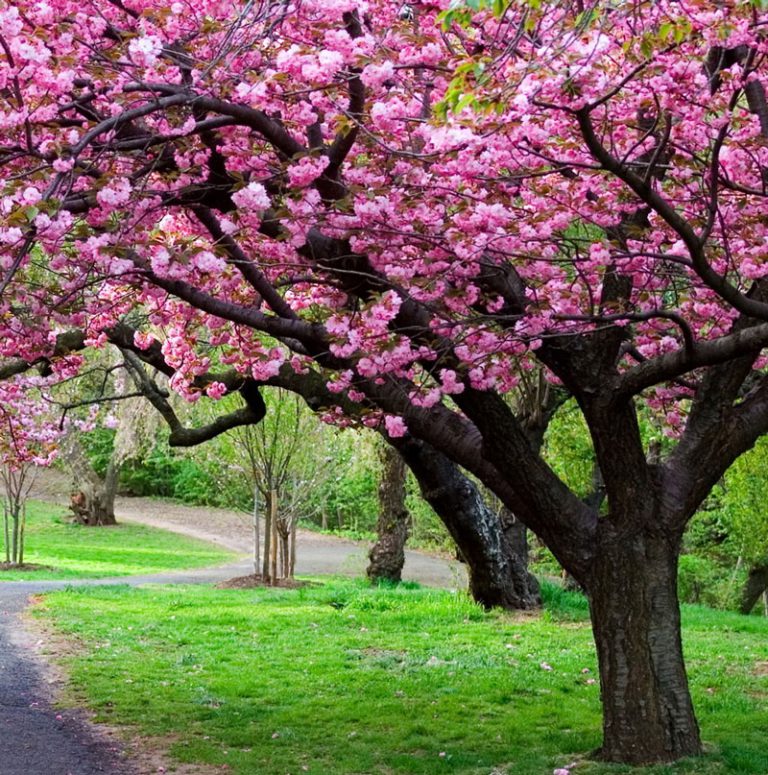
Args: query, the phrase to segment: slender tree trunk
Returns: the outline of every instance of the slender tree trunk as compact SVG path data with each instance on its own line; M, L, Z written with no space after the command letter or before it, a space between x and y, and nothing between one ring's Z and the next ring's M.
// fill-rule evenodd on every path
M290 555L289 578L293 579L295 574L296 558L296 547L297 525L295 520L293 520L291 528L290 551Z
M18 549L19 527L19 520L17 512L15 510L12 514L12 548L11 555L12 553L11 562L14 564L18 564Z
M7 503L4 503L4 530L6 563L10 563L11 561L10 533L9 524L9 515Z
M254 486L253 493L253 507L252 516L253 538L253 571L256 576L259 572L260 552L260 545L259 506L259 491L257 486Z
M505 526L497 513L486 504L479 489L453 462L430 446L418 440L410 438L406 440L394 440L398 448L417 479L423 496L443 522L459 548L468 568L470 592L475 600L488 608L497 606L509 609L531 609L540 606L539 585L527 568L527 544L524 526L508 514L504 515Z
M604 718L604 739L600 754L604 760L633 764L669 761L701 753L699 730L691 701L682 651L679 606L677 595L677 565L679 546L667 536L638 533L609 538L598 555L593 570L586 581L599 664Z
M24 564L24 546L25 538L26 516L26 506L22 504L19 519L19 539L18 562L19 566Z
M739 609L743 614L749 614L761 596L768 588L768 564L760 564L751 567L745 584L742 593Z
M285 534L281 534L281 549L282 571L282 575L284 579L290 579L292 576L290 568L290 532L286 532Z
M270 575L271 583L275 584L278 578L278 541L277 520L278 506L277 491L273 489L270 492L270 510L271 532L271 552Z
M264 549L262 569L262 576L265 581L270 578L270 568L272 524L271 490L265 497L265 514L264 537Z
M406 468L404 460L394 447L387 445L380 449L381 475L378 492L379 504L379 515L377 525L377 540L369 553L368 578L374 582L387 581L400 582L405 559L404 547L408 537L410 517L405 505L406 491Z

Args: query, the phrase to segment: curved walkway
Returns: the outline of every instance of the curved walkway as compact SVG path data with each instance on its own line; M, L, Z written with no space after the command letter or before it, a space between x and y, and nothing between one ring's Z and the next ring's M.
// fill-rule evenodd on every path
M76 710L59 711L54 707L51 689L45 678L45 671L34 655L34 645L25 631L20 617L28 603L30 595L72 586L72 582L56 581L0 582L0 774L5 775L99 775L106 772L115 775L148 775L149 771L138 771L121 756L121 746L108 738L88 722L84 713ZM239 562L217 567L163 574L77 581L77 586L124 583L134 586L150 583L209 583L223 580L248 572L246 564Z
M252 573L252 564L246 556L235 562L216 567L150 575L76 581L38 581L0 582L0 775L148 775L163 769L139 769L124 756L122 747L89 722L83 712L76 710L59 711L53 706L52 692L20 619L31 595L77 585L127 584L133 586L151 583L212 583ZM121 498L116 505L117 519L155 526L212 542L245 555L250 550L251 532L245 515L218 509L200 509L147 498ZM304 575L342 574L359 576L365 568L367 547L357 543L301 530L297 544L297 573ZM466 577L460 564L416 552L408 551L403 578L434 586L455 587L466 583ZM65 478L48 475L33 496L66 504L69 489Z

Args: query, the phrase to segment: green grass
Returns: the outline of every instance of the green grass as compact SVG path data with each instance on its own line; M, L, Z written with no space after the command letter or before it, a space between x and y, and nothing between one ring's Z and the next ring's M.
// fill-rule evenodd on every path
M133 524L124 524L113 527L85 527L71 523L65 509L49 504L28 502L24 562L49 567L35 570L0 570L0 581L29 580L82 579L155 573L221 564L233 558L231 553L205 542L187 538L171 532ZM5 559L3 537L0 529L0 559Z
M167 736L174 741L171 753L180 761L227 765L240 775L446 773L542 775L579 758L575 773L620 773L716 775L723 773L768 774L768 677L755 668L766 656L768 621L693 607L685 608L685 642L693 692L709 755L676 765L636 770L587 762L584 756L599 744L600 712L594 653L583 597L546 586L547 608L541 617L519 617L481 610L461 594L415 588L373 589L360 582L334 580L326 585L296 590L218 590L196 587L74 589L49 595L37 613L85 643L66 663L72 675L73 697L86 702L102 721L133 726L141 734Z

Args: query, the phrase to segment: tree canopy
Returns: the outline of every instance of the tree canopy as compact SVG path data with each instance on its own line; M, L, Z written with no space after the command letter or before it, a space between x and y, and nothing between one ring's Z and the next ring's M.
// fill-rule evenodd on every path
M264 416L258 385L273 384L297 392L330 421L379 427L394 440L412 436L473 473L543 540L589 592L602 673L606 758L635 762L674 758L701 750L682 663L675 583L676 558L684 525L730 464L768 429L768 386L761 353L768 341L764 207L766 185L765 13L760 3L640 2L393 3L382 0L214 2L23 0L0 12L2 315L2 355L66 372L78 368L79 356L62 344L63 332L79 331L78 348L114 341L171 376L171 387L190 400L241 389L249 407L194 438ZM504 398L535 367L574 396L589 428L608 504L600 513L571 491L537 453L524 420ZM678 442L663 461L648 458L637 419L638 396L662 413ZM178 444L193 438L177 427Z

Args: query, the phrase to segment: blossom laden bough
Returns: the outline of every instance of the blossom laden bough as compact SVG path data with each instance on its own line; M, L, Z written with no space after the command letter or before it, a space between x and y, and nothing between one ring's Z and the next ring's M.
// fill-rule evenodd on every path
M126 314L139 308L152 328L132 338L138 356L171 369L172 387L191 401L245 385L279 384L306 396L327 420L381 428L393 439L418 439L472 472L539 536L588 591L602 673L606 758L632 762L667 760L701 751L682 660L675 586L676 558L684 525L731 462L768 429L768 390L761 353L768 343L768 244L764 218L767 128L765 12L758 6L703 1L607 4L410 2L407 11L390 2L203 2L25 0L0 13L1 242L3 356L34 362L50 356L59 330L78 327L95 347L108 342ZM536 368L573 394L588 424L606 491L606 515L584 503L544 464L506 397ZM635 413L638 400L651 402L678 441L667 461L647 460ZM230 376L209 376L218 363L232 368Z

